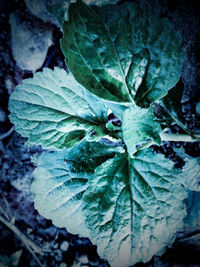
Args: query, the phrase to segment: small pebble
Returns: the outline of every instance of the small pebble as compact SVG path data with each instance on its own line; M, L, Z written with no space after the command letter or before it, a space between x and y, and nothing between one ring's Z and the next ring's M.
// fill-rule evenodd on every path
M56 249L58 248L58 243L54 243L56 244L53 244L53 248Z
M62 257L62 252L59 250L57 250L55 254L55 260L59 262L62 261L63 255Z
M88 264L89 262L87 255L81 255L78 260L83 264Z
M7 118L6 113L1 107L0 109L0 122L5 122Z
M199 103L197 103L196 108L196 112L199 116L200 114L200 101ZM194 114L193 113L193 115L194 115Z
M28 235L29 234L34 230L30 228L29 229L28 227L26 231Z
M69 247L69 242L65 241L63 241L60 246L60 249L63 251L67 251Z
M78 261L74 261L72 267L81 267L81 263Z
M6 79L5 77L5 86L8 91L9 96L12 92L13 88L13 83L11 79L12 78L7 77Z

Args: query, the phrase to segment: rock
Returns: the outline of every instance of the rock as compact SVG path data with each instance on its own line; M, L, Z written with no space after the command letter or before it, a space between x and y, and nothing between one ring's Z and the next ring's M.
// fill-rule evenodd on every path
M65 241L63 241L60 246L60 249L63 251L67 251L69 247L69 242Z
M51 246L55 249L59 248L58 247L58 243L55 243Z
M36 20L30 20L30 18L25 19L20 13L19 11L14 11L16 12L11 13L9 19L10 24L11 28L11 48L13 57L20 69L34 72L38 69L42 67L47 54L48 49L52 43L52 31L43 26L41 23Z
M8 91L9 96L12 92L13 90L13 83L11 77L6 77L5 80L5 86Z
M77 259L83 264L88 264L89 262L87 255L82 255Z
M74 3L77 1L75 0L35 0L37 1L29 0L25 0L25 3L30 12L46 23L50 23L57 26L57 27L61 29L61 27L57 19L51 14L49 12L46 7L47 5L49 6L53 6L57 4L61 4L65 6L66 6L66 14L67 14L68 13L69 3ZM109 4L118 2L118 0L84 0L82 1L89 5L96 5L101 6L105 4ZM66 19L67 19L67 15L66 15Z
M196 112L199 116L200 114L200 101L199 103L197 103L196 108Z
M49 13L46 7L46 5L52 6L58 3L66 3L66 8L68 8L68 1L66 0L39 0L35 1L31 0L25 0L25 3L28 9L36 16L42 20L46 23L50 23L54 25L55 25L60 28L60 25L57 20L53 15Z
M56 261L61 262L63 257L62 254L63 253L59 250L56 250L55 256L54 257Z
M81 267L81 263L78 261L74 261L72 267Z
M7 118L6 112L1 108L0 109L0 122L5 122Z

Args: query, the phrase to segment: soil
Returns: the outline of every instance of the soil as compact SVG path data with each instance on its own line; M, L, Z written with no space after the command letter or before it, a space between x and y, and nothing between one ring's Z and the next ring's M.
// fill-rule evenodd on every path
M32 158L40 156L43 151L40 146L30 146L26 144L26 139L14 131L8 117L8 99L15 86L24 79L32 76L32 72L19 69L12 56L11 49L10 35L9 14L16 10L27 13L27 9L23 0L16 0L4 1L0 0L0 22L1 28L0 39L1 43L0 48L0 169L0 214L9 224L0 221L0 266L12 266L27 267L40 266L40 262L45 266L53 267L78 266L109 266L106 260L100 258L97 253L96 246L92 245L89 239L68 233L66 229L60 229L52 225L51 221L41 217L34 208L33 201L34 197L30 189L35 166L32 162ZM200 114L196 107L200 99L199 83L200 79L200 34L199 30L200 22L200 9L194 1L162 1L137 1L143 6L149 5L158 10L161 16L166 16L173 23L174 27L182 33L184 39L183 46L187 52L182 70L181 77L185 90L184 97L179 114L180 119L192 130L198 130L200 126ZM200 228L192 229L185 228L177 237L171 248L168 248L162 257L155 256L149 263L135 265L139 266L200 266L200 238L198 239ZM160 152L174 161L175 165L180 168L184 165L184 160L175 152L175 148L181 148L189 155L195 157L199 156L200 148L200 143L184 143L166 142L160 147L153 147L156 151ZM49 49L45 62L40 70L44 67L52 68L56 65L66 69L59 43L62 34L56 26L43 23L53 31L53 44ZM171 132L179 132L183 131L176 125L172 125ZM32 246L27 248L27 240L31 240ZM38 18L31 15L33 19L38 20ZM12 229L10 225L15 225ZM35 251L34 256L31 252Z

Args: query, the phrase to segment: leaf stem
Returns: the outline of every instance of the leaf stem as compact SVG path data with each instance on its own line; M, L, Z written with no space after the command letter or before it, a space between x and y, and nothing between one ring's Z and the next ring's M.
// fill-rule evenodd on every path
M161 106L164 110L172 119L181 129L182 127L182 131L183 129L187 134L192 135L193 135L193 132L189 129L188 128L184 123L183 124L181 120L180 122L180 119L176 116L178 115L173 113L175 112L169 112L165 106L161 105Z
M149 141L142 145L137 149L138 151L141 150L145 149L149 147L154 144L156 143L152 140L149 140Z
M2 140L6 138L14 131L15 127L16 126L12 126L10 130L7 132L1 135L0 136L0 140Z
M200 134L193 135L193 136L186 134L177 134L161 132L160 135L162 141L167 141L184 142L199 142L200 140Z
M200 134L195 134L197 135L192 136L185 134L177 134L161 132L160 134L161 140L162 141L166 141L171 142L169 141L178 142L200 142ZM138 151L141 150L145 149L156 143L152 140L150 140L137 149Z
M0 222L1 222L5 225L17 235L21 240L37 262L39 267L44 267L44 266L40 261L36 255L35 252L41 254L42 256L43 254L39 248L30 240L13 224L6 219L4 219L0 214ZM34 253L33 248L35 251Z

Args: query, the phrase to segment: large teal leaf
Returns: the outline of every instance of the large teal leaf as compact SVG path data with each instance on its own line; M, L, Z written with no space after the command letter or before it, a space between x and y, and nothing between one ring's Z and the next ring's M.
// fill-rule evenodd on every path
M84 195L85 206L84 210L90 232L89 236L92 241L97 247L99 255L106 258L113 267L124 267L132 265L138 262L147 262L155 255L161 255L164 251L166 246L170 245L175 238L176 231L182 227L182 220L186 214L185 207L183 200L186 196L186 192L177 176L177 170L173 168L173 163L161 155L153 154L150 148L136 153L129 161L126 154L117 155L113 158L108 160L97 168L93 176L89 181L89 185Z
M137 107L132 107L128 109L124 112L122 125L123 137L124 140L126 144L129 155L131 156L136 152L139 147L145 143L149 139L154 141L155 143L160 144L161 140L160 135L159 135L162 130L161 126L160 126L159 122L156 121L156 118L153 112L150 108L142 108L135 106Z
M11 112L10 119L15 125L18 132L29 139L30 143L42 144L46 148L52 147L61 148L70 147L80 142L83 138L87 138L89 140L96 140L107 135L105 126L107 119L108 108L102 103L100 99L88 92L80 85L76 81L70 73L66 73L63 69L55 68L54 71L45 68L42 73L36 73L33 78L24 80L23 83L17 86L10 98L9 104L9 108Z
M63 150L44 153L39 160L38 165L34 172L34 181L32 185L32 190L35 194L35 207L41 214L47 218L52 220L55 225L59 227L66 227L69 232L75 234L80 234L84 236L88 236L88 231L85 225L85 219L82 211L83 207L82 196L88 185L88 180L93 173L95 168L105 161L107 159L114 156L114 152L119 151L121 148L109 147L100 143L83 141L75 147L69 150Z
M78 81L91 92L105 99L118 102L130 102L133 98L137 104L145 107L166 95L169 89L173 87L179 79L179 73L183 58L183 54L181 50L181 39L179 35L173 31L172 27L167 19L160 19L151 9L145 10L140 9L138 5L134 3L126 3L122 5L106 5L102 7L89 7L79 1L75 4L71 4L69 11L69 21L63 23L63 30L64 36L61 42L62 49L68 66Z

